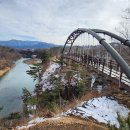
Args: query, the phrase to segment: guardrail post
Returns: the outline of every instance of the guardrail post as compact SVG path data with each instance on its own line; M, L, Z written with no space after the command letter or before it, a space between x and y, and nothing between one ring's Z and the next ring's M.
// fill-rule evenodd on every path
M112 69L112 61L110 59L110 74L109 74L111 77Z
M103 59L103 61L102 72L104 71L105 61L105 59Z

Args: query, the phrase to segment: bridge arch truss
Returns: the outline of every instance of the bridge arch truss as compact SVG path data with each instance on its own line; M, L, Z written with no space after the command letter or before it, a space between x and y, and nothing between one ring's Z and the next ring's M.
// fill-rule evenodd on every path
M111 44L106 41L105 37L100 37L102 36L99 34L103 34L105 36L105 35L110 37L119 41L122 45L127 47L130 48L130 41L119 36L115 34L104 30L96 29L88 29L80 28L78 29L77 29L70 34L67 39L63 48L62 54L64 55L62 56L69 56L72 50L72 48L75 44L76 39L81 35L85 33L88 33L86 34L90 35L97 40L99 44L105 48L105 49L112 57L117 63L120 66L121 70L128 78L130 81L130 67L123 57L118 52ZM66 47L68 51L66 53Z

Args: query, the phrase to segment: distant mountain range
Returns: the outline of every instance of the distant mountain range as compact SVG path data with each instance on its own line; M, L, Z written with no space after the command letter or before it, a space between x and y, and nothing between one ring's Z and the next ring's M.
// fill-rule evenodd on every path
M44 48L49 48L57 46L57 45L49 43L37 41L28 41L14 40L11 40L7 41L0 41L0 46L6 46L14 48L23 49L29 48L33 49Z

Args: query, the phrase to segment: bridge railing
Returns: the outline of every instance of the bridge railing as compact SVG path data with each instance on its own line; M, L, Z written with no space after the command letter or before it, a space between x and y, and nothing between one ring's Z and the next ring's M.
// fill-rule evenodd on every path
M95 68L101 72L105 74L118 80L128 86L130 86L130 81L124 73L120 70L119 71L119 66L116 62L112 61L111 60L107 61L104 59L97 60L96 62L93 60L92 59L95 59L91 57L91 59L88 58L89 59L82 59L82 56L77 55L73 54L71 55L64 55L64 58L70 59L76 62L81 63L86 66L92 67L93 69Z

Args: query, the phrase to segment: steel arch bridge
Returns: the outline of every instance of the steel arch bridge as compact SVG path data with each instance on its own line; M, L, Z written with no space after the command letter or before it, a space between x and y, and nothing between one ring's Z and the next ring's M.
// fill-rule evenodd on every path
M91 66L95 66L95 64L99 64L97 65L97 69L104 71L105 65L105 58L104 60L102 59L98 56L98 58L94 58L97 56L93 54L93 56L88 55L88 51L90 51L90 47L92 49L98 46L99 47L98 45L94 45L92 48L92 43L88 43L89 47L88 48L85 44L83 47L79 42L78 46L75 46L75 44L76 39L85 33L89 36L93 37L92 38L97 40L99 45L103 47L111 56L115 61L117 63L117 67L120 67L120 73L118 73L120 75L119 79L123 77L121 76L124 75L124 76L128 82L129 86L130 84L130 67L128 63L126 61L124 57L122 57L120 53L114 48L110 42L107 42L105 36L110 37L110 38L115 40L121 43L121 49L123 45L124 46L130 49L130 41L119 36L115 34L104 30L96 29L92 29L78 28L69 35L66 41L62 51L63 57L71 59L76 60L79 62L86 63L84 64L90 65L90 61L91 62ZM110 66L109 64L110 67L108 67L110 72L110 75L111 77L112 71L116 71L115 70L113 69L111 59L109 62ZM72 52L72 51L74 47L78 48L82 49L79 51L76 51L76 50ZM100 35L104 35L104 37L102 36ZM78 54L79 52L80 54L80 55ZM102 70L101 68L102 66ZM84 49L85 48L87 49Z

